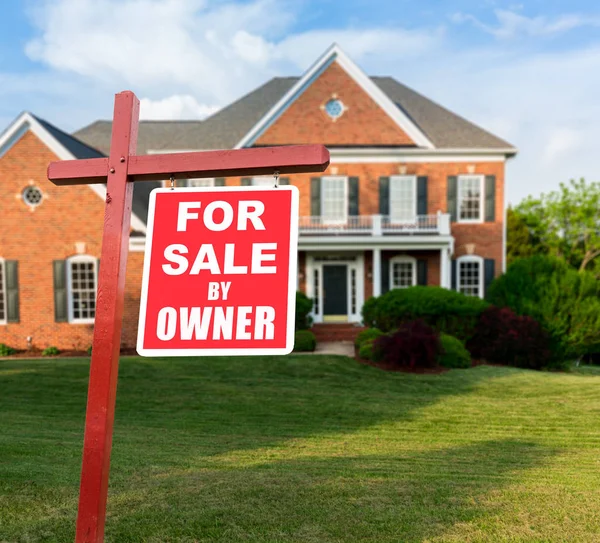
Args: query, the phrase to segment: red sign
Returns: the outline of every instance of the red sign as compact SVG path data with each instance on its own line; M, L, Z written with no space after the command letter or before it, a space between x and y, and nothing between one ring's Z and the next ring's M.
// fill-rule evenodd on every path
M286 354L293 350L294 336L298 230L298 189L293 186L281 186L276 188L251 187L156 189L151 193L148 219L137 348L138 353L143 356L245 355Z

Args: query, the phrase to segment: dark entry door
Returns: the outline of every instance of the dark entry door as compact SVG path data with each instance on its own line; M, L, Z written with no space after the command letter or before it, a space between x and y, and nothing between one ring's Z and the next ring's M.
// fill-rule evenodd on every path
M323 268L323 286L324 308L324 315L347 315L347 265L325 265Z

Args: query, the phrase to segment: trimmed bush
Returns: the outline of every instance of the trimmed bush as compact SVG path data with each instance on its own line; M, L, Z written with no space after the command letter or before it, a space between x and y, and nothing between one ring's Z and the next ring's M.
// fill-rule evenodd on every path
M88 356L91 356L92 354L92 350L93 346L91 345L87 348L87 352Z
M314 334L309 330L297 330L295 333L294 351L301 352L311 352L315 350L316 346L316 339Z
M42 356L55 356L60 354L60 352L58 348L54 346L50 346L42 351Z
M490 307L483 313L473 336L467 346L473 357L492 363L538 370L546 368L552 368L556 366L556 359L550 348L550 338L547 332L531 317L517 315L509 308Z
M355 340L355 346L359 349L361 345L370 340L374 340L384 334L382 331L376 328L368 328L361 331L357 336Z
M388 364L392 367L400 369L432 368L436 366L441 349L439 333L422 320L403 322L394 333L381 336L374 341L373 349L375 358Z
M404 322L420 319L441 333L452 335L466 341L472 334L480 315L490 304L476 297L469 297L457 292L439 287L427 286L416 286L404 289L394 289L379 297L369 299L363 307L362 313L365 326L378 328L384 332L392 331Z
M496 306L511 308L516 314L529 316L538 321L550 336L552 351L559 357L579 357L600 352L600 283L592 273L576 271L563 261L552 257L542 256L536 256L516 260L508 269L507 273L493 281L488 291L488 300Z
M471 355L462 342L456 337L445 334L440 334L441 350L439 361L440 365L447 368L469 368L472 364Z
M312 325L312 317L309 315L312 310L313 304L313 300L307 297L304 293L297 291L296 294L296 308L295 317L296 315L295 326L295 330L308 330Z
M371 339L367 339L360 345L359 350L359 358L366 360L374 360L374 343L376 338Z
M15 349L3 343L0 343L0 356L8 356L12 355L16 353Z

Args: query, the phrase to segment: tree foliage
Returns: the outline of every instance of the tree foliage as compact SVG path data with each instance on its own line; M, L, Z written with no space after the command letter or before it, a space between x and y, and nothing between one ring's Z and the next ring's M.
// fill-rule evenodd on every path
M569 184L561 184L559 190L544 194L539 198L529 197L516 207L510 220L508 239L510 257L531 256L535 254L549 254L565 260L568 264L581 271L586 270L600 271L600 183L587 183L583 178L578 181L571 180Z

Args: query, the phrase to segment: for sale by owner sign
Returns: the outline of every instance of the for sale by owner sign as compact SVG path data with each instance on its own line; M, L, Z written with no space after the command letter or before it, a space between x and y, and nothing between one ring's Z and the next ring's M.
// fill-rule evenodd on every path
M137 350L141 356L237 355L286 354L293 350L298 236L298 189L293 186L280 186L276 188L250 187L156 189L151 193L143 275Z

